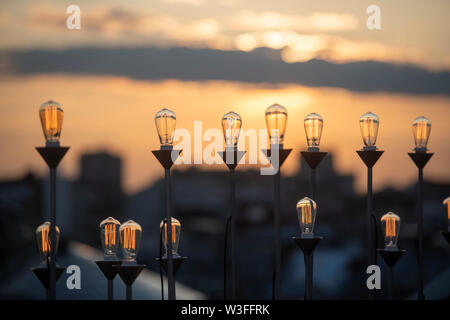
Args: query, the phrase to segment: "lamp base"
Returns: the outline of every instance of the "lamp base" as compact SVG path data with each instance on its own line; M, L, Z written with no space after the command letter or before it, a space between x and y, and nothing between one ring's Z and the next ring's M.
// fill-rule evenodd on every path
M238 151L236 147L236 149L230 149L227 149L222 152L217 152L218 155L222 158L224 162L230 170L231 170L235 169L240 161L243 157L245 155L246 151Z
M293 237L292 239L296 242L297 246L301 249L306 256L308 256L312 254L315 248L318 244L323 238L323 237L304 238L300 237Z
M442 231L442 234L448 243L450 244L450 231Z
M362 149L364 150L360 150L356 151L359 156L369 169L373 167L384 152L385 151L377 150L372 150Z
M185 260L187 259L187 257L175 256L172 258L173 264L173 274L176 275L176 274ZM168 261L167 257L160 258L162 259L156 258L156 259L160 264L165 273L167 274L168 262Z
M107 261L96 261L97 265L104 275L108 280L113 280L117 274L119 270L114 266L119 266L123 263L122 262L121 260L113 260L109 261L105 260Z
M153 150L152 152L154 155L158 160L160 162L164 169L170 169L172 166L174 162L179 156L182 151L183 150L177 150L169 148L162 148L159 150Z
M114 265L113 268L115 268L120 277L125 284L127 286L131 286L137 278L142 271L146 265L144 264L138 264L134 265Z
M413 153L408 153L408 154L413 161L417 167L419 169L423 169L433 155L435 153L419 152L411 152Z
M389 267L394 267L394 266L400 258L406 251L406 250L397 249L397 250L377 249L377 250L380 254L385 262Z
M32 270L35 275L46 289L50 288L49 287L50 281L50 269L47 267L37 267L32 269ZM56 283L60 277L65 270L67 268L59 267L57 265L56 270Z
M302 151L301 154L304 159L311 169L315 169L317 167L327 154L327 152L311 151L308 148L308 151Z
M48 146L44 147L36 147L36 149L47 164L50 168L56 168L62 159L70 148L70 147L51 146Z
M282 145L280 145L280 149L274 148L275 152L279 152L279 168L281 168L281 167L293 149L284 149L283 150ZM271 160L272 154L272 149L263 149L261 150L264 154L269 160L271 162L273 161Z

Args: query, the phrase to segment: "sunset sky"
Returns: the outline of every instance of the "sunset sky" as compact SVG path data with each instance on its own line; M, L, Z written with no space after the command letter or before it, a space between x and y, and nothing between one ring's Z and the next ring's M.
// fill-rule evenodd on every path
M62 143L73 147L60 168L67 177L76 177L78 157L86 150L106 149L124 157L124 185L128 192L138 191L163 174L150 151L159 147L153 118L162 105L177 113L177 126L192 130L194 120L204 120L203 128L220 128L220 117L231 109L242 116L244 128L265 129L264 110L275 101L285 106L289 113L285 144L299 151L306 147L302 120L309 112L317 112L325 118L321 149L335 152L338 172L356 174L358 191L364 191L365 175L363 164L354 151L363 147L358 125L358 117L369 110L380 116L379 147L386 151L375 168L375 189L389 186L404 187L416 179L416 170L406 153L414 148L411 125L415 117L424 115L432 121L432 130L429 146L436 154L426 169L426 176L440 182L448 182L450 178L448 166L450 137L447 125L450 114L450 100L448 95L450 63L450 33L450 1L378 1L346 0L339 1L257 0L156 0L60 1L13 1L0 3L0 151L0 178L15 177L30 169L44 175L45 167L33 147L44 143L37 112L40 104L51 98L61 103L65 112ZM395 66L411 64L417 74L445 81L440 89L427 94L412 94L411 88L391 90L372 84L369 90L356 90L348 82L355 74L351 73L336 86L332 83L310 87L303 82L250 80L238 77L230 79L206 75L218 66L197 66L206 73L205 78L179 77L173 69L158 77L138 77L127 74L127 64L96 71L97 61L91 61L93 72L78 72L85 48L94 47L116 54L118 48L161 48L188 47L194 54L208 55L215 51L198 51L204 49L249 53L250 58L254 48L265 47L278 50L276 57L266 56L267 61L280 60L286 67L299 66L314 58L337 64L371 60L383 62L395 72ZM66 7L73 4L81 7L81 30L67 30L65 23L67 18ZM366 9L372 3L381 7L381 30L368 30ZM54 50L77 49L74 63L68 57L55 68L45 61L53 61L49 54ZM41 60L14 60L16 56L42 48ZM292 174L298 168L298 151L286 163L285 174ZM408 70L401 69L399 81L409 85ZM393 79L377 79L388 84ZM264 61L254 68L264 68ZM18 66L17 61L29 62Z

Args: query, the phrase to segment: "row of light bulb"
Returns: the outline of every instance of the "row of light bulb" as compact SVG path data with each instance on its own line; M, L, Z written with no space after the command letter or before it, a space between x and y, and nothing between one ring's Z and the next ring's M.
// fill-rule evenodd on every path
M300 226L302 238L314 238L314 233L313 233L317 210L317 206L315 201L307 197L299 200L296 206L298 219ZM400 227L400 217L393 212L389 212L384 215L380 219L382 231L384 236L385 250L397 250L397 245ZM442 202L445 208L448 221L448 230L450 233L450 197L448 197Z
M118 221L110 216L101 222L99 226L102 246L105 260L117 260L117 254L120 246L122 250L123 259L124 263L135 263L142 236L142 227L131 219L121 225ZM314 228L317 211L317 205L315 201L307 197L299 200L296 206L297 214L302 238L310 238L314 237ZM391 211L381 217L381 227L384 235L385 249L390 250L396 250L400 226L400 217ZM46 221L36 229L36 235L37 243L41 259L43 264L49 263L51 249L50 240L50 222ZM181 228L181 223L176 219L172 217L172 253L175 257L179 256L178 250ZM160 225L160 229L162 241L164 248L164 257L167 257L168 251L167 223L163 220ZM448 221L448 230L450 233L450 196L443 201L446 212ZM60 229L56 225L56 249L57 251L60 235Z
M140 245L142 236L142 228L136 221L129 220L122 224L112 217L108 217L101 222L99 226L101 242L105 260L110 261L118 260L118 250L121 249L124 264L135 264ZM36 236L39 253L43 264L47 264L50 260L51 247L50 230L51 222L45 222L36 229ZM179 256L178 249L181 227L181 223L176 219L172 217L172 255L176 257ZM164 249L164 257L167 257L168 252L167 233L167 225L166 220L162 220L160 226L161 238ZM56 251L59 244L60 230L58 226L56 228Z
M41 105L39 113L44 134L48 145L58 145L62 128L63 114L63 110L60 104L51 100ZM266 123L271 145L282 145L285 134L288 115L286 108L278 104L274 104L266 109L265 114ZM155 118L155 122L160 141L162 147L171 147L173 144L173 138L176 125L176 114L172 111L165 108L156 113ZM371 112L367 112L360 117L359 122L365 150L376 150L376 143L379 125L379 119L377 115ZM323 125L323 119L318 113L310 113L304 119L304 125L308 148L308 151L318 151L320 143ZM224 137L227 148L236 148L242 124L242 120L239 114L231 111L225 114L222 118L222 125ZM423 116L414 119L412 126L416 152L425 152L431 130L431 122Z

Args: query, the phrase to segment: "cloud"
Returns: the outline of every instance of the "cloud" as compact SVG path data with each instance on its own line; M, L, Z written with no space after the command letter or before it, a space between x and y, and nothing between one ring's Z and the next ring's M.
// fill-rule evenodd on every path
M246 10L242 10L228 19L228 27L232 30L240 32L249 32L273 30L309 31L329 31L327 32L352 30L358 27L359 23L356 17L350 14L341 14L335 13L317 12L305 15L291 14L285 14L273 11L261 12L257 12Z

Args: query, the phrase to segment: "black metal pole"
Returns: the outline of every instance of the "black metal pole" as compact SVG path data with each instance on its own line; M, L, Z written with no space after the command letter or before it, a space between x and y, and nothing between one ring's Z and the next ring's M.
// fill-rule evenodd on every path
M131 285L127 285L126 288L126 300L132 300L132 287Z
M423 189L423 169L419 167L418 172L418 188L417 186L418 197L417 223L418 245L418 300L424 300L423 283Z
M168 300L176 300L175 289L174 277L173 270L173 263L172 240L172 226L171 205L171 201L170 192L171 194L170 185L170 169L165 169L165 176L166 198L166 208L167 230L167 259L168 257L167 263L168 267L167 271L168 275Z
M281 257L280 234L280 167L277 172L274 176L274 236L275 271L274 278L274 299L276 300L281 298L281 280L280 276L281 264Z
M372 217L371 217L373 210L372 208L373 204L372 180L372 167L368 167L367 172L368 173L367 180L367 217L368 221L367 225L368 231L367 235L368 237L368 252L367 250L368 258L368 266L373 265L374 263L374 255L375 249L374 251L373 234L373 229L374 229ZM369 290L369 300L375 300L375 290Z
M50 231L50 271L49 300L56 300L56 168L50 168L50 224L51 222Z
M316 201L316 173L315 169L311 169L311 190L312 188L311 195L313 200Z
M236 299L236 276L235 241L235 170L231 168L230 171L230 204L231 208L230 212L231 216L231 246L231 297L233 300Z
M394 268L393 266L389 266L389 272L388 270L389 275L388 294L388 299L391 300L393 299L394 277Z
M313 253L309 254L311 255L305 255L305 300L312 300L312 296L313 278Z
M106 280L108 281L107 288L107 299L109 300L113 300L113 281L115 280L111 279Z

